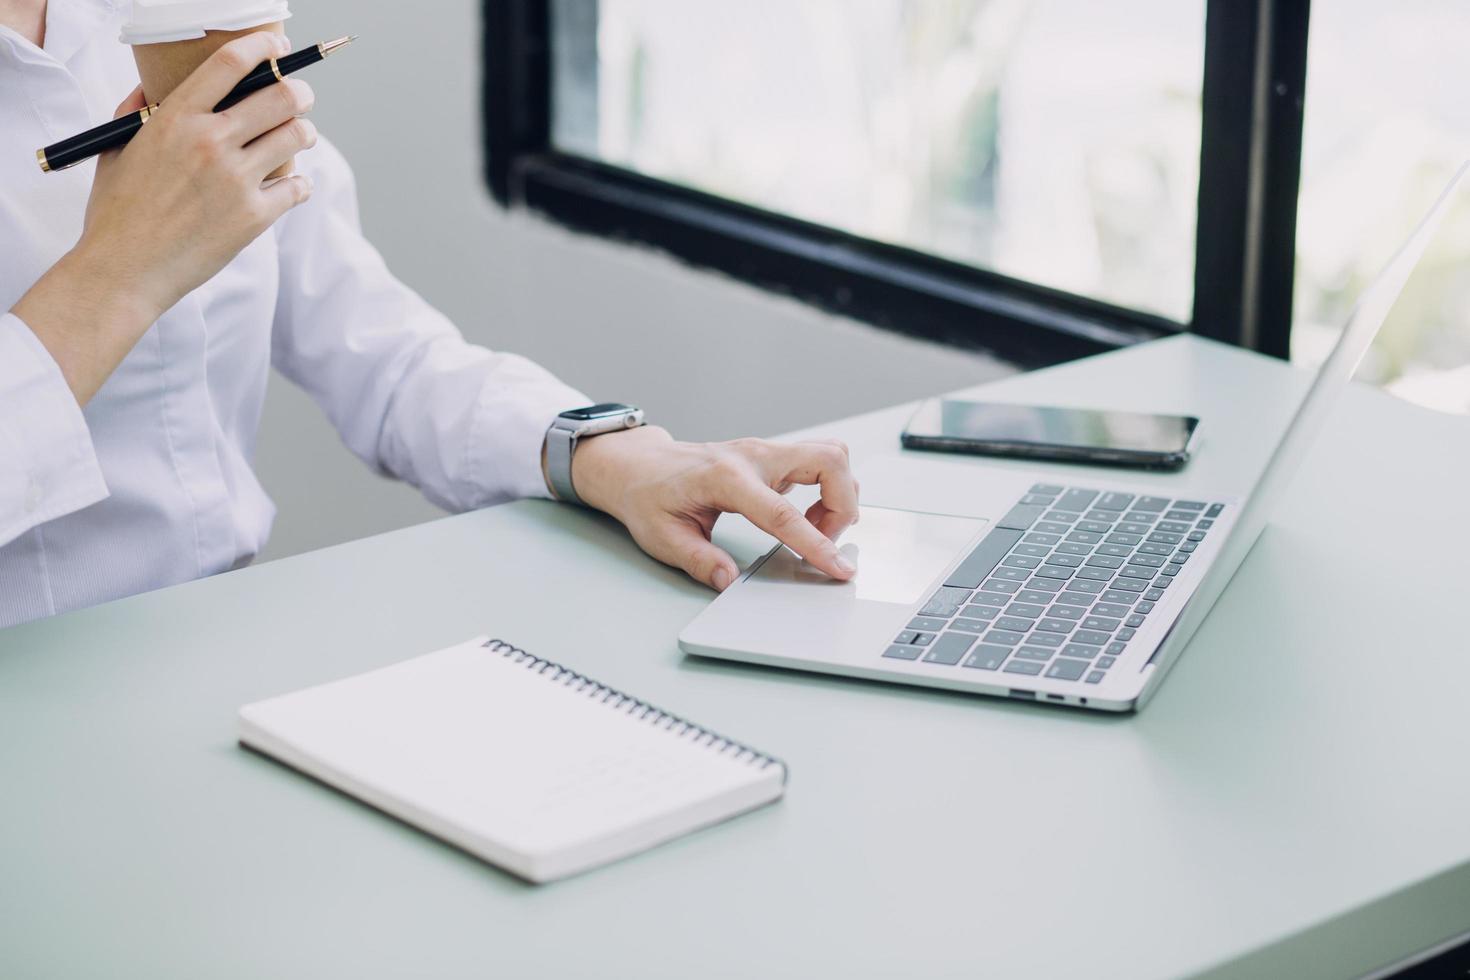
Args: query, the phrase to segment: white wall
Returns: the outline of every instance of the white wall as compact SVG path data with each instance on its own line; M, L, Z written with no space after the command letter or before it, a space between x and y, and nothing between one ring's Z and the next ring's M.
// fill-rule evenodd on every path
M298 44L356 32L362 39L331 61L305 74L318 94L315 122L340 146L357 171L365 230L399 276L444 311L476 342L526 353L596 399L633 401L683 439L720 439L745 434L771 434L999 376L1009 369L987 358L905 338L829 315L651 252L579 236L526 215L502 213L483 185L478 108L480 37L479 0L437 0L433 5L367 4L345 0L297 0L289 29ZM439 513L409 488L374 476L340 446L332 430L301 393L277 377L272 384L257 459L261 478L281 509L267 557L277 557L427 520Z

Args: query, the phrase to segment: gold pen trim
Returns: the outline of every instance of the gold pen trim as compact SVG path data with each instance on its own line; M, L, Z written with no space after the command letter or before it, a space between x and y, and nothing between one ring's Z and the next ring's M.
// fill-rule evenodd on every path
M48 160L46 156L45 148L37 149L37 158L40 168L43 173L50 172L51 168Z
M269 62L273 73L278 81L285 81L284 77L279 67L276 59L272 58Z

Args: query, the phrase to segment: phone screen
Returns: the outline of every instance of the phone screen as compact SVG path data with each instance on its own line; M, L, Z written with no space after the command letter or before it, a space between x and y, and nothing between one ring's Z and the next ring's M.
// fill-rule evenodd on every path
M1000 448L1005 445L1168 455L1184 452L1199 421L1191 417L1099 410L933 399L924 403L908 425L906 436L985 444Z

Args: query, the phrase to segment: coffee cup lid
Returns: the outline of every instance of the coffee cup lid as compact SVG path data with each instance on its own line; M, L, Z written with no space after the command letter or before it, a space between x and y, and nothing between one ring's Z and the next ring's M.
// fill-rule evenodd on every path
M290 16L288 0L133 0L131 17L123 25L120 40L124 43L134 45L168 42L203 37L206 30L241 30L282 21Z

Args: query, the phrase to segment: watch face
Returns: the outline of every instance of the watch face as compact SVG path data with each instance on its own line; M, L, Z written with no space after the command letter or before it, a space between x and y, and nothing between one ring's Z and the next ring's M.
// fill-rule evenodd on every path
M587 421L625 414L633 410L632 406L620 403L602 403L583 408L563 412L560 417L577 421Z

